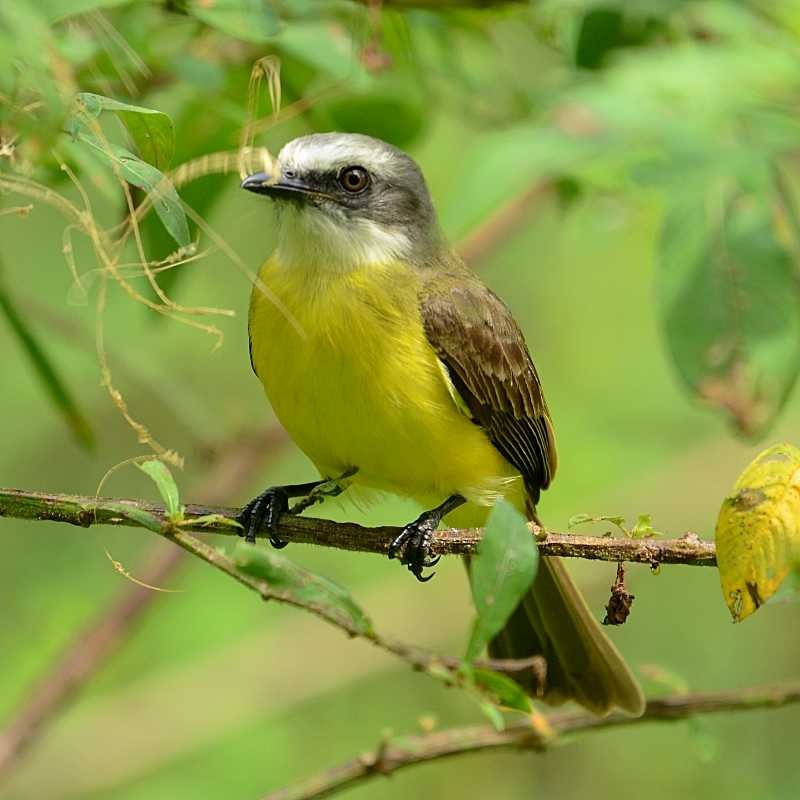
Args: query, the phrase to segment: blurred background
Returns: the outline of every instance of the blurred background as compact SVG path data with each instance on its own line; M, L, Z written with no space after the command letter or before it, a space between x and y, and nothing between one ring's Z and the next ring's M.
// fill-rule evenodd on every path
M147 452L102 383L112 379L132 415L162 445L186 458L176 475L185 501L240 504L267 485L312 480L313 467L279 432L248 362L246 323L249 279L274 243L270 205L238 188L236 151L250 122L257 144L276 152L290 138L315 130L361 131L384 138L413 153L429 180L443 228L520 320L544 383L559 439L560 474L539 508L546 525L562 531L573 514L652 514L654 528L672 536L690 530L710 539L721 501L744 466L768 443L800 440L800 398L791 392L800 368L800 308L797 199L800 96L800 10L795 2L552 1L525 3L388 0L382 3L244 0L9 0L0 7L0 431L0 486L92 495L112 466ZM10 723L52 664L88 630L96 631L75 652L95 652L99 619L130 621L111 656L6 773L0 796L17 799L254 798L373 747L383 735L483 720L472 701L298 610L265 604L226 577L143 530L71 527L1 521L0 726ZM787 709L633 727L579 738L545 755L494 752L420 767L349 790L352 798L621 797L797 798L800 793L799 710ZM738 688L798 676L798 605L773 603L741 625L732 625L713 569L630 567L627 587L637 598L627 625L609 632L651 692ZM84 191L98 225L112 242L128 210L106 150L93 148L73 101L77 92L91 92L170 115L175 144L149 152L114 109L95 116L104 136L160 174L209 153L229 152L228 172L195 161L191 180L174 177L180 196L209 226L188 228L200 258L158 272L159 287L178 304L231 309L235 317L155 312L107 277L79 223L43 186L81 210ZM463 653L472 616L466 572L451 558L424 587L385 558L292 545L287 556L349 588L381 631L445 653ZM337 500L318 512L367 524L408 522L418 509L389 497L366 513ZM570 566L600 617L616 567L572 562ZM157 499L149 479L129 465L108 475L103 494ZM169 259L178 247L155 214L141 224L143 250L152 262ZM130 243L118 253L125 279L149 302L159 302ZM107 553L134 576L171 592L142 590L114 569ZM176 317L218 327L225 339L187 326ZM110 376L98 366L98 318Z

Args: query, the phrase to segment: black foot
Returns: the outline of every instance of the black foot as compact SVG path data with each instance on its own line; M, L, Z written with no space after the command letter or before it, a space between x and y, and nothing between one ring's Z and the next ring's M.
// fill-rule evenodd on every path
M272 546L279 549L285 547L288 543L278 538L276 533L280 515L289 511L289 493L282 487L272 487L263 492L244 506L237 519L244 529L245 540L250 543L256 543L256 532L266 526L270 532L269 539Z
M405 526L401 532L390 544L388 550L388 555L390 559L396 558L399 551L403 548L400 560L420 582L425 582L431 579L435 573L423 577L423 569L435 566L441 557L430 558L430 548L434 532L445 515L464 503L465 499L461 495L453 494L437 507L420 515L415 521Z
M434 577L435 572L423 577L423 569L435 566L439 561L441 557L430 558L430 548L433 538L433 533L438 526L442 516L437 509L433 511L423 513L417 520L405 526L401 532L391 543L388 549L388 555L390 559L396 558L402 547L400 560L420 582L426 582Z
M250 543L256 543L256 533L264 527L268 528L270 542L276 548L281 548L289 544L276 536L281 513L299 514L307 508L329 497L339 495L344 490L339 482L353 476L356 472L356 468L350 468L336 479L325 479L308 483L270 487L244 506L236 518L244 530L244 538ZM303 498L290 509L289 498Z

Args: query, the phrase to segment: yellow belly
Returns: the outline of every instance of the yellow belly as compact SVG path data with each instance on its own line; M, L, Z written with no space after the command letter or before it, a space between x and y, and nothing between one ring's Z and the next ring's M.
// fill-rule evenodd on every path
M294 441L315 464L323 476L334 477L353 467L358 470L353 482L365 487L410 496L426 504L437 503L452 493L460 493L472 502L486 507L501 493L522 502L522 489L518 473L496 450L481 429L462 413L442 366L425 337L418 309L418 285L415 272L395 264L369 267L346 273L307 273L297 268L283 268L273 257L262 267L260 278L289 313L283 313L256 287L250 307L250 330L253 364L276 414Z

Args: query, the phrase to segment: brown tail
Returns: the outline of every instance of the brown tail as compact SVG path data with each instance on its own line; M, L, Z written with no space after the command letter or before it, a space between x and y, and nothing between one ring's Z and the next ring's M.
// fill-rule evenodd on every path
M545 687L528 687L541 691L544 701L554 704L574 700L596 714L604 715L616 709L638 717L644 712L645 702L640 686L621 655L592 614L561 559L545 557L540 560L539 569L532 587L515 610L504 628L489 644L489 654L496 658L524 658L534 655L543 655L547 663ZM534 509L529 506L527 516L538 523Z

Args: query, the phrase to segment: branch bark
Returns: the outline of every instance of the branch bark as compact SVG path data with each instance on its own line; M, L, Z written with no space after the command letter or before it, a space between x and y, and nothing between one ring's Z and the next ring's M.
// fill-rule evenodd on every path
M536 535L541 555L617 562L622 561L648 564L654 567L661 564L681 564L695 566L716 566L715 544L690 533L675 539L639 539L587 536L543 530L531 524L532 532ZM163 505L139 501L34 492L16 489L0 489L0 516L32 520L50 520L86 527L98 524L138 526L136 520L120 515L120 506L145 511L161 520L165 535L170 527ZM393 526L366 527L353 523L342 523L288 514L281 517L277 533L284 541L310 544L352 551L386 554L389 543L401 530ZM475 552L481 537L481 529L446 529L435 532L432 548L435 555L467 555ZM192 526L191 519L214 514L233 519L239 509L221 506L187 505L185 518L190 522L181 530L236 536L235 530L221 524Z
M118 500L59 494L49 494L12 489L0 489L0 516L64 522L84 527L100 524L140 526L135 512L145 512L150 525L155 516L159 534L223 572L264 599L293 605L314 614L352 637L364 638L412 666L450 684L458 684L460 660L436 654L377 633L371 626L361 626L350 617L341 615L336 608L310 601L301 595L241 570L232 558L189 533L195 531L236 535L229 525L192 525L192 519L214 515L233 518L237 509L192 505L186 507L183 521L178 524L168 519L163 505L131 500ZM538 539L543 555L564 555L616 561L622 559L654 563L714 564L714 545L693 535L670 541L616 539L555 534L532 528ZM389 542L400 532L398 528L388 526L369 528L353 524L288 515L282 515L277 533L285 541L306 542L344 549L386 554ZM481 529L437 531L433 545L435 553L464 555L473 552L480 540ZM519 661L486 661L475 664L516 676L523 672L531 674L537 682L544 673L542 659L536 658Z
M380 775L387 776L405 768L456 755L503 749L543 752L549 749L564 735L658 721L676 721L703 714L775 708L800 702L800 682L783 686L767 686L710 693L676 694L650 700L643 715L637 718L615 714L604 718L583 712L556 712L509 725L501 732L490 726L473 726L450 729L381 742L375 750L361 755L293 786L281 789L264 796L261 800L317 800Z
M452 683L458 683L457 672L461 659L437 654L380 634L370 628L359 627L353 620L338 613L336 608L305 599L297 593L238 569L236 562L214 547L191 535L192 525L177 525L166 519L164 506L136 501L115 501L71 495L59 495L0 489L0 516L34 520L52 520L87 527L97 524L123 524L139 526L136 521L120 515L120 505L146 511L159 518L162 524L159 534L185 551L213 566L257 594L265 601L270 600L295 606L311 613L338 628L350 637L361 637L403 660L415 669ZM538 681L543 674L544 662L540 656L522 659L477 660L474 665L513 675L530 674ZM236 510L195 506L186 509L186 518L224 512L231 518ZM230 527L216 527L204 525L195 529L202 532L232 533ZM286 515L287 520L296 522L299 518ZM361 527L344 525L345 529Z

